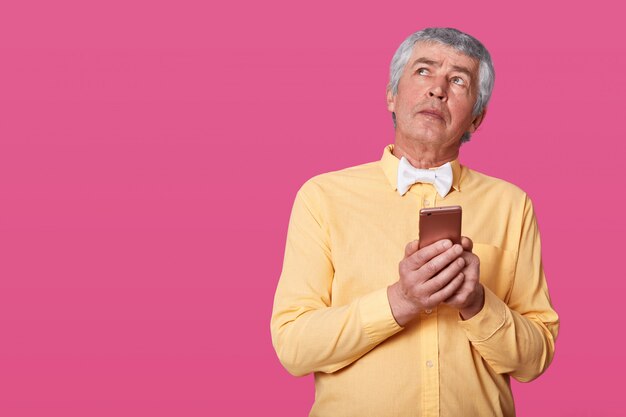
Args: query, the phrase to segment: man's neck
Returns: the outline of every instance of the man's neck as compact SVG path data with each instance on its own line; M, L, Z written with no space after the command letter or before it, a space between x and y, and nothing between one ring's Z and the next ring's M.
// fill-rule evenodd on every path
M458 158L459 150L459 146L454 146L445 148L437 147L433 147L423 143L400 141L396 138L392 153L399 159L404 156L414 168L425 169L438 167L446 163L454 160Z

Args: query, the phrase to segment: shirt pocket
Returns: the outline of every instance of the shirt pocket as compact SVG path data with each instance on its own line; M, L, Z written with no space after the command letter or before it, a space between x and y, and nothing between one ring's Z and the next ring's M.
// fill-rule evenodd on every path
M492 245L481 243L474 243L472 252L480 258L480 282L488 288L502 300L507 302L511 291L514 279L515 255L511 252Z

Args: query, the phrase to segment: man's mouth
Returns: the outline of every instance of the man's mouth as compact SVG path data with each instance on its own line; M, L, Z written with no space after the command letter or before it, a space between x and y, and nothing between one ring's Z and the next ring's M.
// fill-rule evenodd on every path
M430 117L439 119L443 121L445 121L445 120L442 113L436 110L432 109L426 109L428 110L423 110L417 113L427 116L431 116Z

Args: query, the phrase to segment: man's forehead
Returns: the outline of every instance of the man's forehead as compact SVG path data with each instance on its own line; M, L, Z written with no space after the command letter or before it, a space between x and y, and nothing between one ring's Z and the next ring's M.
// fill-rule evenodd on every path
M441 64L445 61L454 66L462 66L473 72L478 70L478 60L465 54L450 46L436 41L419 41L414 46L411 57L408 63L410 67L419 59L431 61Z

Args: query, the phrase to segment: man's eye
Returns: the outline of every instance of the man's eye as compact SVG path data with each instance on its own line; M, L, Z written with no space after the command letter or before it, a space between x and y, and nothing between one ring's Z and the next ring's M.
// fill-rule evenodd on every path
M426 75L428 72L429 71L425 68L420 68L417 70L417 74L422 75Z
M459 85L464 85L465 83L465 82L462 78L458 77L453 77L452 80L453 83Z

